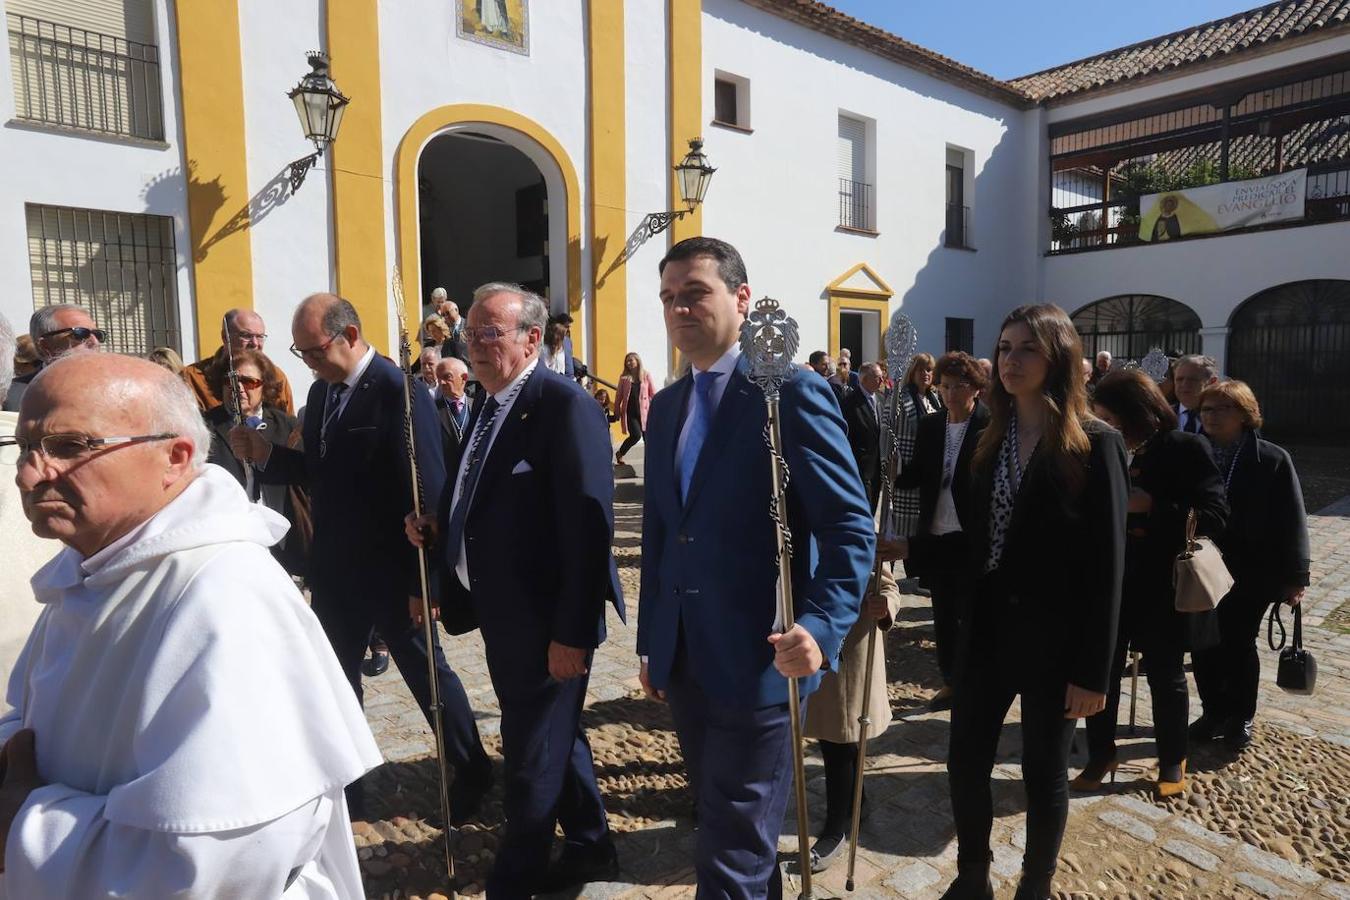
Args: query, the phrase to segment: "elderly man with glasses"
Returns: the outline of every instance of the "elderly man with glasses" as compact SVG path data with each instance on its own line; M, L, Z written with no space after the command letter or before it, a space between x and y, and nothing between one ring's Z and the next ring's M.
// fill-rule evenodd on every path
M207 372L214 365L224 365L223 361L230 353L237 354L244 350L264 352L264 344L267 337L264 321L259 314L251 310L235 308L228 311L223 318L221 335L222 345L213 355L185 367L181 375L192 390L203 413L219 406L223 402L212 387ZM288 415L295 416L295 409L292 390L283 370L278 366L276 371L281 383L280 405Z
M363 697L361 665L372 629L382 636L409 690L424 711L431 710L427 651L422 631L410 627L407 598L418 582L416 552L404 537L403 519L413 500L404 429L404 373L365 341L359 316L348 300L323 292L303 300L292 319L292 350L317 376L308 394L302 450L272 445L256 430L237 426L229 436L235 457L255 463L261 483L306 485L312 501L313 538L305 572L313 608L359 701ZM453 765L456 777L450 795L453 825L474 816L494 777L463 687L438 645L433 648L447 758L440 763ZM410 400L424 497L439 497L445 480L445 464L435 406L429 392L414 385ZM354 818L365 818L365 797L359 782L347 791Z
M8 708L0 722L0 897L365 897L341 787L381 762L376 745L316 620L292 582L267 550L287 532L284 518L250 501L232 475L205 462L210 437L191 394L176 376L148 361L112 354L75 354L49 364L27 392L15 436L0 439L0 457L12 458L24 511L34 533L65 545L32 577L32 589L43 608L8 685Z
M44 365L68 353L82 349L98 350L105 340L105 332L97 327L86 309L78 305L62 303L47 305L35 311L30 319L29 331L38 355L38 368L27 375L15 377L3 405L3 411L18 412L23 395L28 385Z

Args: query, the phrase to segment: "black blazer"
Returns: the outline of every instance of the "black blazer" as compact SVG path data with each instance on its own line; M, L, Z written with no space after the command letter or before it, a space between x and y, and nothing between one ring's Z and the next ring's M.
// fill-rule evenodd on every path
M879 491L881 474L880 441L881 434L879 422L868 401L866 391L860 389L851 391L842 399L842 411L847 428L848 440L870 500L874 507ZM884 416L886 404L884 397L879 393L877 397L878 412Z
M461 446L473 415L473 404L471 398L466 394L464 401L468 410L462 430L456 423L448 399L438 396L434 400L437 416L437 421L441 431L444 456L446 460L458 459Z
M420 594L416 552L405 537L403 519L412 509L412 490L404 427L404 375L396 364L377 353L352 389L344 412L328 429L326 454L320 455L320 432L329 385L317 379L309 390L303 426L304 450L276 446L259 478L268 483L303 484L309 489L314 532L306 580L315 591L324 591L362 603L389 603L405 610L409 594ZM416 383L412 391L414 427L425 508L430 512L445 483L445 465L433 401L427 389Z
M1035 645L1024 648L1029 664L1083 688L1103 694L1107 689L1117 633L1124 565L1128 479L1124 444L1120 434L1095 418L1084 422L1091 448L1082 462L1082 485L1074 492L1039 449L1028 463L1007 530L998 575L1002 587L1015 607ZM989 551L988 525L994 477L993 462L974 471L971 504L970 555L966 575L982 575Z
M919 488L919 531L910 538L910 553L905 565L906 573L912 576L925 574L937 563L936 548L929 534L941 487L946 446L947 411L946 409L921 417L916 433L914 457L898 474L895 483L901 489ZM952 486L953 502L964 533L975 525L970 508L972 458L979 440L990 419L989 409L977 400L955 461Z
M261 499L268 508L283 515L291 524L291 531L279 542L271 548L274 556L293 575L304 575L304 562L303 541L297 533L298 525L290 487L284 484L264 483L260 477L255 480L255 496L251 500ZM229 471L242 486L247 485L244 466L229 449L228 436L235 423L230 412L223 403L206 411L203 416L211 432L211 441L207 461ZM261 414L265 427L259 431L274 446L286 447L299 421L282 410L271 406L264 406Z
M1284 449L1251 433L1246 433L1236 459L1228 486L1229 517L1227 527L1217 541L1230 572L1236 581L1233 592L1274 601L1285 588L1309 585L1310 553L1306 514L1299 480L1290 457Z
M438 549L442 586L442 617L448 630L458 634L478 626L482 630L495 677L518 663L522 676L540 665L536 643L552 640L576 648L597 648L606 636L605 604L612 601L621 619L626 615L613 550L613 470L608 426L600 406L575 381L538 365L525 383L490 446L467 515L464 534L472 590L466 590L450 567L446 546ZM446 533L462 449L447 462L449 472L438 504L441 533ZM472 435L482 405L477 402L466 434ZM522 654L519 660L507 661L512 654Z
M1173 578L1175 559L1183 548L1185 525L1189 509L1197 511L1197 535L1215 537L1222 533L1228 516L1223 480L1213 461L1210 445L1204 437L1173 429L1159 432L1143 444L1136 453L1129 468L1131 486L1150 494L1153 508L1147 513L1129 513L1127 520L1126 572L1123 585L1122 630L1132 643L1143 648L1171 646L1185 636L1186 624L1176 611Z
M1199 417L1198 410L1187 410L1192 413L1197 417L1197 431L1193 432L1185 432L1183 429L1182 433L1193 433L1208 436ZM1178 430L1182 430L1184 423L1181 422L1181 406L1179 402L1172 404L1172 411L1178 415Z

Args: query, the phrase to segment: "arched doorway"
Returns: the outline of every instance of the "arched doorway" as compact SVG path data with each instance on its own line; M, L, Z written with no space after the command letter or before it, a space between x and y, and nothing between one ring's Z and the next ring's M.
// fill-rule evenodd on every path
M515 282L549 299L553 278L549 236L549 190L539 166L517 147L493 135L466 127L435 136L424 149L418 163L419 227L422 303L426 304L434 287L443 287L466 314L474 288L490 281Z
M1171 356L1201 352L1200 317L1185 304L1158 295L1121 295L1094 302L1078 310L1071 318L1082 340L1084 354L1090 357L1103 350L1110 352L1114 358L1139 360L1156 346Z
M1261 292L1244 302L1231 317L1227 351L1227 374L1249 383L1259 400L1267 430L1278 435L1329 435L1350 433L1350 280L1308 280L1274 287Z

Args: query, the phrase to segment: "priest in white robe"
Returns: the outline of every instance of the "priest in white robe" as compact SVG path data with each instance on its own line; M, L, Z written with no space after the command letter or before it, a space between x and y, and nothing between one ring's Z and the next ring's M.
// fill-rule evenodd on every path
M286 531L285 519L249 501L233 477L204 461L210 440L190 394L179 380L150 362L108 354L79 354L50 365L28 390L17 431L19 492L34 532L66 545L31 581L43 609L8 685L9 712L0 719L0 898L344 898L364 898L342 787L381 762L375 742L315 617L268 550Z

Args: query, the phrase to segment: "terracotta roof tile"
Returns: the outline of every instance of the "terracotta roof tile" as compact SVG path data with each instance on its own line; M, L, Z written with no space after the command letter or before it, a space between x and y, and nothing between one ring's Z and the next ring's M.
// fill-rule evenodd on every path
M1009 84L1038 102L1124 82L1147 75L1181 68L1277 41L1286 40L1322 30L1350 28L1350 0L1282 0L1175 33L1162 36L1065 65L1011 80Z

